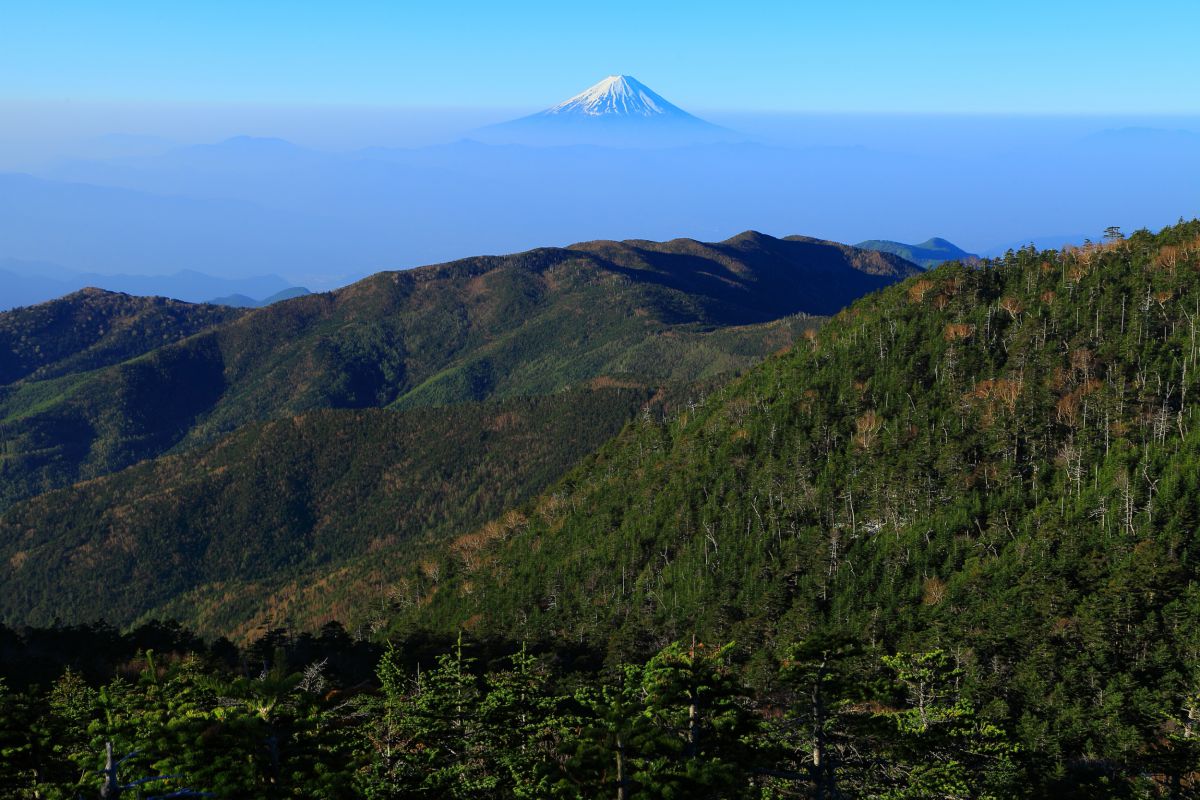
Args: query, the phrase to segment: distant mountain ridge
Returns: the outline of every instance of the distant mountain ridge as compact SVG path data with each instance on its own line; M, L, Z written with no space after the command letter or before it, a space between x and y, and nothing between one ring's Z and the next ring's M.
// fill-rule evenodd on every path
M261 299L256 299L243 294L234 294L205 301L210 304L246 308L259 308L268 306L281 301L312 294L306 287L290 287Z
M650 382L691 379L747 362L734 354L692 353L710 331L767 322L796 314L830 314L863 294L911 274L916 268L898 257L800 237L780 239L749 231L719 244L691 240L594 242L379 274L334 292L296 298L243 314L200 335L152 349L136 364L116 364L54 386L11 385L0 397L0 440L8 440L10 470L0 477L0 499L28 494L30 488L91 477L153 455L184 440L198 442L256 419L321 407L415 406L550 392L599 376L631 372ZM133 413L144 399L183 395L188 403L152 406ZM43 312L36 306L17 316L0 316L18 332L24 318ZM79 303L108 302L101 293L72 296ZM676 341L660 338L674 328Z
M867 240L854 246L865 249L891 253L928 269L949 261L967 261L979 259L979 255L965 251L944 238L934 237L918 244L908 244L887 240Z
M19 307L44 303L89 288L145 297L164 297L190 303L208 302L213 298L240 295L250 298L275 298L296 288L277 275L252 275L240 278L219 277L194 270L182 270L162 275L112 274L79 271L56 263L6 258L0 258L0 312Z

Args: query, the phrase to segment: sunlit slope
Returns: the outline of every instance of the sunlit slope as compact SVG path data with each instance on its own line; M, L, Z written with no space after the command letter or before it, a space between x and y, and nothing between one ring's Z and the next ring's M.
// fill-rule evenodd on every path
M1024 250L1005 261L943 266L860 301L785 354L768 360L722 391L676 411L668 420L642 419L503 526L487 526L447 548L440 562L412 572L395 594L417 600L395 607L397 630L418 626L588 642L622 655L686 636L738 642L739 652L769 673L791 643L822 633L846 638L877 656L901 650L945 648L967 672L974 691L1054 775L1071 764L1117 763L1161 739L1183 699L1196 691L1194 655L1200 645L1200 417L1197 413L1200 298L1200 221L1065 253Z
M14 342L36 341L63 367L45 377L5 353L0 361L17 363L0 394L0 504L81 479L96 477L176 448L207 442L248 423L323 408L408 407L547 393L600 378L649 384L692 380L743 368L781 342L779 337L731 334L728 329L791 317L792 334L811 323L795 315L829 313L855 297L909 274L915 268L900 259L823 242L779 240L754 233L711 246L693 242L600 242L375 275L337 292L306 296L248 312L206 311L207 319L224 314L221 324L186 328L156 348L128 349L129 360L91 358L77 328L22 331L22 322L37 310L0 315L0 329L15 327ZM92 306L109 296L86 295L61 302ZM157 327L134 330L139 342L159 334Z

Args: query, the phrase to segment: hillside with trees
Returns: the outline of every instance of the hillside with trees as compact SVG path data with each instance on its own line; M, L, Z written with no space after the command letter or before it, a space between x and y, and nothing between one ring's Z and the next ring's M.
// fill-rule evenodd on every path
M683 383L743 369L769 351L770 339L737 328L791 318L795 332L811 324L804 316L829 314L856 297L912 274L916 267L896 257L798 237L781 240L749 232L722 243L595 242L379 274L334 292L305 296L249 311L218 308L188 312L208 326L182 321L177 333L160 336L161 317L129 326L124 334L104 328L94 308L120 306L123 296L95 291L0 315L0 332L13 353L0 355L5 384L0 385L0 507L49 489L108 474L147 458L209 442L246 424L324 408L416 407L551 393L600 378L656 385Z
M992 261L947 264L865 297L738 378L650 405L558 481L462 534L412 540L411 553L370 573L371 551L329 584L381 622L348 632L332 622L319 634L270 630L241 649L158 623L120 634L105 627L0 630L6 685L0 696L5 779L31 797L94 793L107 742L130 759L128 777L172 775L163 785L233 796L294 797L1128 798L1191 797L1200 789L1200 563L1196 543L1200 442L1195 405L1200 309L1200 220L1063 251L1022 250ZM202 462L175 466L198 477L220 462L216 449ZM109 488L136 498L135 479ZM23 559L5 551L11 577Z
M1047 795L1080 786L1118 795L1150 773L1161 777L1175 758L1187 760L1200 688L1197 523L1197 318L1200 313L1200 223L1192 222L1063 252L1023 250L976 266L949 264L864 299L721 391L659 419L641 418L550 491L522 509L501 535L488 527L448 550L436 569L411 573L394 630L416 625L449 632L459 627L526 640L577 640L605 648L612 662L652 652L674 640L733 641L750 681L767 686L796 643L845 640L863 648L873 666L854 675L857 686L872 686L894 653L943 651L958 672L957 685L993 725L1008 732Z
M378 275L333 294L304 296L252 312L91 291L1 316L15 363L0 399L0 494L9 502L0 508L0 619L28 624L103 619L121 625L169 614L206 633L245 636L283 623L315 628L330 619L379 626L379 608L354 601L358 583L388 584L411 563L544 489L641 411L660 413L667 403L740 371L788 343L848 299L917 271L905 261L826 242L747 233L723 243L599 242ZM179 328L164 346L155 344L176 317Z
M340 586L349 564L359 558L372 565L405 559L417 542L452 538L529 499L618 432L652 397L644 389L596 388L539 397L406 410L324 410L246 426L212 445L144 462L121 472L20 502L0 518L0 562L8 565L0 595L0 617L26 624L48 624L57 619L128 624L145 615L174 617L205 633L244 637L248 631L290 621L315 629L329 620L362 621L371 614ZM293 579L321 594L321 606L299 620L292 616L285 583Z

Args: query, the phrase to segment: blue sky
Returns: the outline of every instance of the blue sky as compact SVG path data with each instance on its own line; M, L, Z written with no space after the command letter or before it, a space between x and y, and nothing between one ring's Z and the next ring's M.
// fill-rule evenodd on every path
M72 101L537 108L554 102L613 72L632 74L683 107L699 110L1123 113L1200 113L1194 78L1200 73L1200 52L1193 40L1200 23L1200 4L1194 0L1009 2L624 2L326 2L52 2L0 0L0 101Z

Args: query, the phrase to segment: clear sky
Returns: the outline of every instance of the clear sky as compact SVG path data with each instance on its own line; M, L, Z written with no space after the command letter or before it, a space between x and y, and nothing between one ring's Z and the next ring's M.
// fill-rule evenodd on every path
M1200 73L1200 1L1148 0L1139 3L1104 0L860 2L625 2L447 2L163 1L152 2L0 0L0 101L87 101L536 108L551 104L612 73L633 74L675 103L694 110L1191 113L1200 111L1195 79Z

